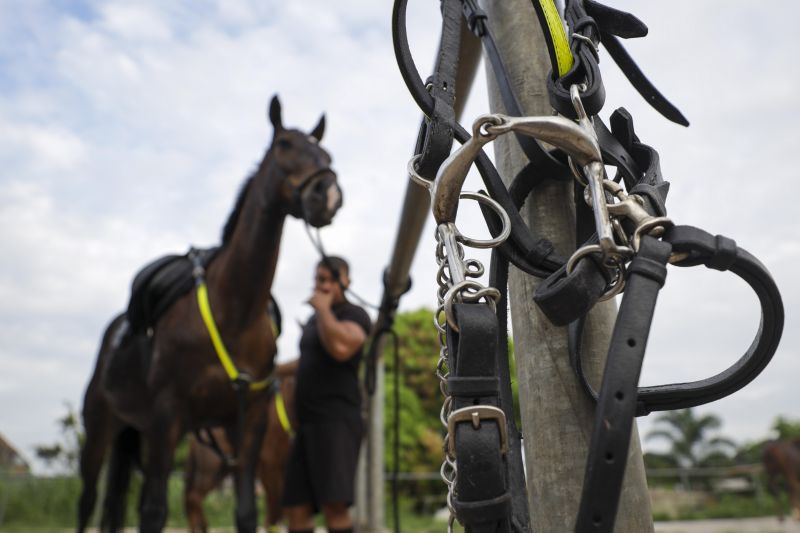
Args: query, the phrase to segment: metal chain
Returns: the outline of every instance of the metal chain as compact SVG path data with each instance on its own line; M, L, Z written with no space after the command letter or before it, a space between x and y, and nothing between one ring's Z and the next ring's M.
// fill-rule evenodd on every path
M452 531L455 520L455 511L453 505L457 475L457 465L455 457L449 445L448 420L452 412L453 401L446 386L450 370L448 366L449 349L446 341L447 325L457 330L457 326L452 309L453 302L477 303L482 301L494 309L500 298L500 293L495 287L487 287L471 278L481 277L485 271L483 264L475 259L465 259L465 253L454 224L444 223L438 226L435 233L436 243L435 255L438 268L436 276L437 282L437 307L433 317L440 345L440 350L435 372L444 399L440 413L440 420L445 430L443 444L444 458L440 470L440 475L448 489L447 504L450 515L448 519L448 533Z

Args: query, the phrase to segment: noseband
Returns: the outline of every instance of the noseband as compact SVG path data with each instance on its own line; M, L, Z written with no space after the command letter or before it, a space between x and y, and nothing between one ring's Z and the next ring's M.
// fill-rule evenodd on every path
M328 166L316 169L302 178L299 184L292 189L291 198L292 196L291 209L292 213L298 215L305 220L306 216L302 203L302 196L307 187L311 185L319 175L329 172L335 177L336 173Z

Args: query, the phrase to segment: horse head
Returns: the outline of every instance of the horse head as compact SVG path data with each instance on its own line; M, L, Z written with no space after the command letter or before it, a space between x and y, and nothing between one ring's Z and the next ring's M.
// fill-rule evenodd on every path
M280 177L280 192L281 202L288 214L304 220L314 227L320 227L330 224L336 212L342 204L342 193L337 183L337 177L330 167L331 157L319 144L325 128L324 114L309 135L297 129L288 129L283 126L281 115L281 105L277 96L273 96L269 110L269 118L274 128L274 135L264 160L271 160Z

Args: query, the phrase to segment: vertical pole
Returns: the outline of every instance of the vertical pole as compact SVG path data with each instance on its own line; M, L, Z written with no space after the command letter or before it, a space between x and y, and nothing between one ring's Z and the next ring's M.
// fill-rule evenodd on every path
M385 532L384 437L385 366L382 355L388 338L384 335L378 339L377 358L375 362L375 390L373 395L367 397L367 432L359 459L357 471L355 522L360 533L381 533ZM430 199L428 191L409 182L398 228L391 260L387 271L385 291L394 299L398 299L404 293L410 278L409 273L425 223L430 215ZM461 45L455 91L456 97L454 108L456 120L462 115L480 59L480 41L470 33L462 21L461 32ZM378 326L394 319L384 316L382 312L376 321Z
M518 371L524 451L532 527L535 533L569 532L574 530L594 416L594 407L581 388L569 364L566 327L553 326L533 302L532 295L539 281L511 266L509 281L510 304ZM520 102L527 115L552 115L546 92L546 77L550 70L546 46L530 0L484 0L489 22ZM524 220L540 236L550 239L562 256L567 256L575 249L573 192L571 183L545 182L533 191L522 210ZM623 491L617 515L615 531L629 533L653 532L652 516L638 433L634 426ZM597 305L589 317L583 343L585 372L594 385L599 383L616 314L615 302L609 301ZM495 140L494 147L497 166L507 185L527 161L511 135ZM503 106L491 67L486 61L491 111L503 111Z

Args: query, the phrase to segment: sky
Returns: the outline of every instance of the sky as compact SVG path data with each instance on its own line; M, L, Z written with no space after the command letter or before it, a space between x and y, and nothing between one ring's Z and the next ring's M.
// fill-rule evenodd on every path
M310 131L324 111L328 126L322 143L332 155L346 202L332 225L321 232L327 250L351 259L354 291L376 304L381 296L381 275L389 260L408 181L405 171L421 116L402 82L392 51L389 0L293 1L1 0L0 9L0 349L0 432L31 461L35 445L55 442L66 402L78 409L93 366L101 334L113 315L125 307L133 274L153 257L219 243L221 230L242 183L261 158L272 136L265 110L273 93L282 98L284 123ZM722 417L724 434L741 443L767 437L776 415L799 419L800 340L795 316L800 282L790 273L800 257L795 187L800 174L793 158L800 149L799 73L791 66L800 47L774 14L793 20L800 10L793 1L772 2L767 10L751 2L626 2L608 4L635 12L650 28L649 37L624 43L647 75L693 124L688 129L666 122L634 92L605 52L600 59L608 96L602 117L623 104L633 114L640 138L660 151L663 174L672 184L667 206L673 220L732 237L769 267L783 295L786 317L785 334L774 360L756 380L739 393L698 410ZM745 284L733 276L703 269L672 270L659 300L641 382L648 385L705 378L731 365L750 343L758 324L758 303ZM299 221L290 218L286 225L274 291L284 313L284 332L279 341L280 360L296 357L300 321L306 319L316 253ZM438 2L410 1L409 38L424 79L430 71L439 31ZM413 288L402 300L400 311L435 306L434 228L429 219L412 268ZM464 125L489 109L482 67L464 113ZM642 434L654 426L652 416L639 420ZM480 230L467 211L458 223ZM481 188L475 177L469 177L465 189Z

